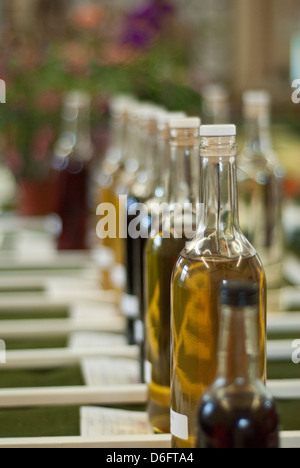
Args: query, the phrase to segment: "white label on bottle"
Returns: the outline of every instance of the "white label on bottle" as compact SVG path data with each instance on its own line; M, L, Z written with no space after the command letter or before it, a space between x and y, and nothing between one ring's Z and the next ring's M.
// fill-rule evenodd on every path
M125 336L111 333L93 332L75 332L70 335L68 345L69 348L78 350L79 349L95 349L108 346L111 347L126 346L127 342Z
M144 341L144 325L142 321L140 320L136 320L134 324L134 331L135 343L140 344L142 344Z
M135 319L138 317L139 313L139 301L138 297L132 295L124 294L121 299L121 301L120 305L121 311L125 317L131 319Z
M118 358L102 357L100 358L90 358L82 360L81 365L82 371L86 385L91 386L105 386L138 384L140 380L138 361L132 359Z
M80 407L80 416L81 436L86 437L99 437L125 435L147 435L153 433L150 427L147 414L143 412L138 412L112 409L95 407Z
M145 361L144 366L144 379L146 384L150 384L152 381L152 366L151 362L147 361Z
M189 436L188 429L188 417L184 415L177 413L171 409L171 433L173 436L184 440L188 440Z

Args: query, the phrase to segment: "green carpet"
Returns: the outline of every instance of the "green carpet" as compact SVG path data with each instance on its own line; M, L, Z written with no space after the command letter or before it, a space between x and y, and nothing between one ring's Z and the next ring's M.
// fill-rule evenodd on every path
M40 387L78 386L84 385L84 382L80 366L78 365L64 368L60 368L43 370L6 370L2 368L0 370L0 388L17 388Z
M300 379L300 364L295 364L291 361L272 361L268 363L268 379L276 380L291 379Z
M75 407L46 407L19 409L6 409L0 410L0 438L31 437L49 437L80 436L79 406Z
M57 338L38 339L22 340L6 340L6 347L7 351L14 350L28 350L35 349L33 350L44 349L49 349L66 348L68 344L68 337L59 337Z

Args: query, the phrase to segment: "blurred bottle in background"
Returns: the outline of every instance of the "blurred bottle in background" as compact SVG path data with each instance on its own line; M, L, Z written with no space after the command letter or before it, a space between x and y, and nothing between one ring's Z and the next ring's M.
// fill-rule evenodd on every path
M202 108L204 123L207 124L225 124L230 122L230 107L229 92L224 85L220 84L213 84L205 86L201 91L203 99L203 104Z
M279 307L279 289L282 283L283 239L282 212L282 189L284 174L272 146L270 124L271 97L266 91L248 91L243 96L246 137L243 150L239 157L238 166L240 221L243 231L258 253L263 263L266 272L269 291L269 311Z
M75 91L65 95L62 116L62 130L59 138L55 146L52 165L57 174L57 207L56 212L60 216L62 225L61 233L58 239L58 250L82 250L88 248L89 210L90 170L90 165L94 155L94 150L91 139L90 124L90 112L91 98L87 93Z
M145 208L145 203L151 198L156 186L157 168L157 158L158 160L157 147L158 117L163 111L160 107L149 104L145 104L137 110L137 135L136 133L137 143L136 147L138 158L138 164L133 182L130 186L127 201L127 212L126 216L127 228L126 251L125 255L126 261L126 293L123 297L121 307L124 314L127 319L127 336L129 344L133 344L137 342L143 340L141 323L143 323L144 307L144 254L146 242L149 234L150 222L146 208L141 213L140 206L141 203Z
M146 325L146 355L148 372L147 381L149 385L148 406L148 413L150 422L155 432L164 433L170 433L170 336L171 302L170 294L172 273L177 260L188 239L184 227L188 227L188 222L192 229L196 227L197 208L196 204L199 200L199 171L197 171L198 181L197 185L192 183L195 173L195 163L199 156L199 140L200 119L169 114L163 133L168 138L166 151L165 166L168 170L167 185L165 197L165 206L161 213L158 223L152 222L151 237L147 243L146 256L146 276L147 306L145 319ZM197 186L196 192L193 188Z
M122 193L126 194L128 190L126 178L127 173L126 158L128 154L129 138L129 115L132 110L137 104L135 100L131 96L120 95L112 99L110 107L111 121L111 143L104 159L101 163L95 177L95 183L96 189L95 194L97 210L100 204L112 204L116 213L116 237L106 236L104 230L97 232L98 247L94 249L94 258L100 269L102 274L101 279L101 286L105 289L122 289L124 281L124 240L119 237L120 224L120 201L119 197ZM124 182L120 194L118 189L121 182Z
M274 400L260 380L259 371L260 352L259 347L259 331L257 327L259 320L259 285L254 283L241 281L222 281L220 299L221 311L218 355L217 378L202 398L198 414L198 448L215 448L219 449L232 448L240 449L253 448L274 449L279 447L279 421Z

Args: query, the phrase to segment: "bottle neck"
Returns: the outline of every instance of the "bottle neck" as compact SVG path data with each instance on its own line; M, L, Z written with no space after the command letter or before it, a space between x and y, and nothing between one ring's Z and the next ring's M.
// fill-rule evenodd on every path
M201 177L202 181L201 185L202 193L201 199L204 209L204 218L202 226L205 229L207 237L214 233L217 244L217 251L220 251L220 244L226 239L235 237L235 233L240 230L239 226L238 205L237 189L236 168L236 161L235 157L236 151L235 138L224 137L220 138L211 137L201 139Z
M166 189L166 197L169 204L177 204L181 205L190 204L196 209L196 206L199 201L199 143L199 129L182 129L178 130L171 130L170 163L170 174L168 186Z
M70 107L66 106L63 113L63 139L65 138L69 141L70 151L67 156L71 157L71 153L75 157L84 160L89 160L92 156L92 147L90 127L90 108L87 106L78 107L74 106Z
M139 130L138 135L138 170L136 176L136 181L132 188L132 195L133 195L145 201L152 198L157 184L158 173L160 168L157 155L157 126L156 122L151 120L146 123L142 123Z
M249 115L248 116L246 112L245 143L245 150L246 154L264 155L269 152L272 148L271 136L270 125L270 117L269 112L265 110L260 113L256 115Z
M245 385L247 383L259 380L259 342L258 338L259 334L257 329L259 321L258 317L259 311L257 306L239 307L238 306L222 306L221 317L221 324L220 328L221 332L219 339L218 366L218 378L224 380L229 384Z
M110 147L107 154L107 158L111 164L121 165L123 161L124 153L126 125L125 124L125 116L117 114L113 116L111 126L111 140Z

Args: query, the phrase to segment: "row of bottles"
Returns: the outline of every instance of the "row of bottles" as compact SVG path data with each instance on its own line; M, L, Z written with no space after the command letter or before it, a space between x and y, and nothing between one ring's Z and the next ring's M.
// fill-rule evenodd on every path
M112 143L96 179L97 204L104 209L96 212L103 218L109 206L114 207L115 235L111 235L103 223L97 235L102 238L100 262L105 270L105 287L116 287L116 271L125 270L125 290L121 300L121 310L126 318L128 343L140 345L141 380L147 379L149 391L148 411L150 422L155 432L172 432L174 449L196 447L198 418L205 424L197 411L200 399L210 387L219 371L217 347L229 348L222 337L231 323L231 343L242 350L242 344L238 342L236 330L245 328L243 338L249 333L258 344L252 355L258 370L243 389L252 387L248 401L259 393L270 402L270 397L263 393L266 377L266 310L267 286L264 264L270 289L278 290L281 284L282 242L281 211L281 184L283 173L272 150L269 125L270 115L270 99L264 92L246 93L244 99L247 133L245 146L236 163L236 127L232 125L202 125L199 118L187 117L182 113L173 113L149 103L140 103L131 97L120 97L112 101ZM68 238L76 237L87 218L81 208L87 197L86 182L75 184L75 175L84 177L86 164L91 158L91 147L74 126L81 122L80 105L66 113L66 128L57 146L56 155L66 155L56 158L63 180L61 185L71 197L61 214L69 233ZM225 295L224 280L228 288L240 281L239 290L256 288L256 313L246 319L239 309L220 330L220 296ZM68 173L74 174L72 188L68 181ZM232 361L235 351L231 349L228 359ZM206 444L202 433L199 444ZM68 248L68 244L62 240L62 248ZM79 151L84 147L88 158ZM241 225L239 219L239 203L241 210ZM221 98L219 113L224 105ZM79 215L75 225L75 212ZM213 402L218 411L218 401ZM222 366L223 373L229 370Z

